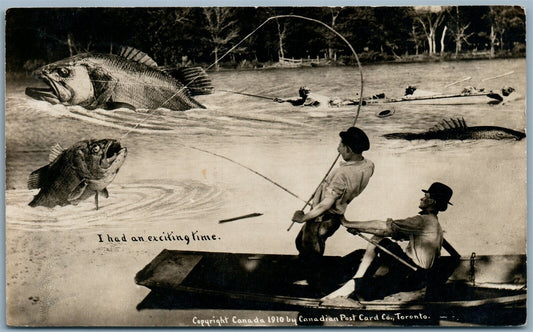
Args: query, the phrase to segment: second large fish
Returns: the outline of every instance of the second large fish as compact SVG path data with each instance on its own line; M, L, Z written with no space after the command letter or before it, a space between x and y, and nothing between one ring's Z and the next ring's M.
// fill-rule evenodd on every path
M63 206L71 204L76 205L81 201L94 195L96 207L98 210L98 197L99 193L103 194L107 199L108 195L107 187L114 179L125 160L128 150L117 141L112 139L103 139L99 140L86 140L78 142L66 150L57 145L54 146L49 157L49 164L42 167L31 173L28 180L28 189L41 189L29 204L31 207L43 206L52 208L57 205Z
M211 82L204 70L199 67L185 67L170 71L160 69L154 60L141 51L131 48L123 48L119 55L109 54L79 54L44 66L35 72L50 88L26 88L26 94L35 99L47 101L54 104L77 105L90 109L100 108L111 109L122 107L148 109L165 108L177 111L182 111L194 108L206 108L191 97L195 95L212 93L213 89Z
M507 128L495 126L479 126L469 127L463 118L444 120L429 130L425 132L414 133L410 132L396 133L389 133L382 136L388 139L423 140L431 140L435 139L444 140L473 140L486 139L503 140L507 139L514 140L520 140L526 137L526 133Z

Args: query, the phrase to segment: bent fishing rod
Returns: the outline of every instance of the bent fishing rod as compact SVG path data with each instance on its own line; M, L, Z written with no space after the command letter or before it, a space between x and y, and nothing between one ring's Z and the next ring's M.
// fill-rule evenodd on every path
M359 101L357 105L357 110L352 126L356 125L360 112L361 106L363 102L363 87L364 83L362 67L358 56L353 47L344 36L343 36L331 27L321 21L306 17L297 15L280 15L274 17L279 18L285 18L289 17L298 18L314 22L319 24L325 27L332 32L347 44L355 58L358 66L360 77L360 83ZM314 196L328 176L340 157L340 153L338 153L335 159L326 173L314 191L301 210L303 211L310 203ZM289 232L295 222L293 220L287 230Z
M363 87L364 83L363 76L362 67L357 54L352 46L342 35L326 24L320 21L307 17L296 15L280 15L270 17L230 49L212 64L207 69L211 68L224 58L231 52L268 22L273 19L284 18L297 18L314 22L319 24L331 31L345 42L352 52L356 60L359 69L361 85L360 86L359 101L356 114L352 126L356 124L360 113L360 109L363 101ZM188 146L188 147L223 158L249 170L282 189L293 196L303 201L301 198L276 182L254 170L227 157L205 150ZM338 153L335 159L327 172L303 207L302 210L306 208L339 159L341 153ZM375 245L380 248L382 248L379 244L370 242L369 239L358 232L357 234L363 239ZM126 136L141 123L151 116L150 114L133 128L124 135L121 139ZM162 103L161 106L163 105L188 86L185 86L167 100ZM294 223L293 221L287 231L289 231ZM264 98L271 99L268 96Z
M272 16L268 18L256 28L237 43L219 58L214 61L206 70L210 69L227 56L241 44L249 38L270 21L276 19L291 18L295 18L313 22L321 25L333 33L343 41L345 42L350 49L356 60L358 66L360 77L360 83L359 101L357 107L357 111L352 126L356 124L359 116L361 107L363 100L363 88L364 84L362 67L358 56L353 47L345 37L328 25L321 21L311 18L299 15L287 14L289 15L280 15ZM326 173L301 210L304 210L309 204L322 184L325 180L337 162L340 156L339 152L335 159ZM119 139L119 141L125 137L143 122L154 114L150 114L138 123L130 130ZM162 103L160 106L161 107L188 86L186 85ZM273 181L261 175L264 178L285 190L285 191L290 192ZM287 230L288 232L290 230L294 223L293 221ZM298 196L291 193L294 196L300 199ZM189 84L193 82L196 77L192 81L187 84Z

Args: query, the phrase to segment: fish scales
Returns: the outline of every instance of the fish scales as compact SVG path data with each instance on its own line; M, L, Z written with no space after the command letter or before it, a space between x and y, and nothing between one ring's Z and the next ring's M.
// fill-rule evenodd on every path
M27 87L26 94L36 99L43 100L56 104L73 105L79 105L88 109L101 108L112 109L122 107L133 108L154 109L162 107L173 110L182 111L194 108L206 108L192 97L191 90L196 94L207 94L212 92L211 82L206 73L199 67L177 69L175 74L136 61L143 61L155 65L154 61L139 50L132 54L134 60L125 57L112 54L80 54L44 66L37 71L38 75L51 88L47 89Z
M132 105L136 108L145 108L152 109L161 107L170 108L203 108L203 106L191 99L188 92L187 88L181 83L160 71L156 70L144 65L129 61L125 61L116 55L110 58L102 57L102 66L109 68L110 71L115 73L118 82L115 88L115 92L112 97L112 101L121 102L125 100L130 100Z

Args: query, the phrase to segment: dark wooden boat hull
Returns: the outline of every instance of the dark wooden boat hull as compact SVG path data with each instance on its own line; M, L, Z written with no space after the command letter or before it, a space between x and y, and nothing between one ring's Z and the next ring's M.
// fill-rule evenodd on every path
M444 105L454 105L485 104L498 104L505 100L503 97L495 93L479 93L477 94L451 94L447 95L443 94L442 95L420 96L412 96L397 98L371 99L364 100L367 105L377 104L402 103L429 105L433 105L437 104Z
M355 272L364 251L359 250L343 257L331 256L325 257L322 266L307 271L299 262L297 256L285 255L243 254L180 251L164 250L134 277L136 283L157 291L170 291L201 295L211 298L219 298L250 303L278 305L284 307L295 307L301 309L342 309L392 311L405 310L455 310L459 308L468 309L483 307L512 308L525 308L527 296L526 285L526 255L504 255L464 257L460 260L455 260L450 257L442 257L435 268L443 279L438 291L430 300L425 295L425 289L415 291L392 294L383 298L346 304L323 304L320 299L347 281ZM314 280L311 284L301 281L305 279Z

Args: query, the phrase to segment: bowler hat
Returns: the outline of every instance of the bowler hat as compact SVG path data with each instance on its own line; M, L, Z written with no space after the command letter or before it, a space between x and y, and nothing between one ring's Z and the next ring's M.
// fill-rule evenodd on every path
M449 200L452 196L453 192L451 188L446 185L439 182L434 182L429 188L428 190L421 190L425 193L429 193L430 197L436 200L436 204L439 211L445 211L448 204L453 205Z
M360 152L365 151L370 149L370 143L368 138L364 131L356 127L350 127L347 131L343 131L339 133L343 143L349 147L350 147L352 151L356 152Z

